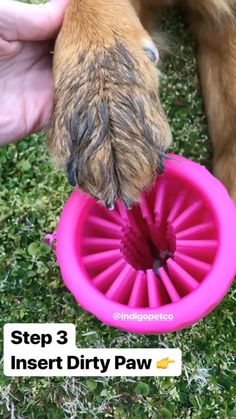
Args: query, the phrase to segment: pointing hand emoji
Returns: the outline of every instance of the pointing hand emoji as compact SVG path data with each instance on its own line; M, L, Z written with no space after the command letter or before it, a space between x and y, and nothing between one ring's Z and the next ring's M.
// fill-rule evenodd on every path
M167 358L164 358L156 363L156 368L165 369L167 369L170 362L171 363L175 363L175 361L173 360L169 360L169 357L165 357Z

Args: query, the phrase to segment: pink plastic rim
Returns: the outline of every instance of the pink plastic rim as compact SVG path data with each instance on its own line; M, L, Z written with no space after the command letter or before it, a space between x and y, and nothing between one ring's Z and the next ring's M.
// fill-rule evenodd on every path
M149 334L153 334L173 332L191 326L211 312L220 302L229 289L236 271L235 253L236 243L236 235L231 233L236 231L236 217L235 207L223 185L203 167L182 157L171 155L175 159L166 161L165 174L156 181L161 184L166 182L167 190L171 205L166 218L173 216L176 189L186 190L187 205L192 208L185 207L182 214L175 214L176 224L170 226L170 247L174 247L172 257L168 259L168 270L163 272L163 266L159 269L158 286L165 283L165 293L167 289L169 301L159 302L152 291L156 286L151 266L141 268L135 265L138 259L129 259L126 242L124 246L124 226L121 221L123 208L120 203L114 212L110 212L77 190L71 195L64 208L58 225L56 253L64 283L82 307L94 315L105 324L131 332ZM205 253L210 255L197 258L200 262L199 268L202 273L206 267L206 274L196 279L192 271L190 274L186 267L193 258L191 247L193 242L187 244L187 255L184 251L189 230L196 225L195 215L199 202L204 208L204 225L214 222L214 229L210 232L209 247ZM92 250L89 235L94 222L99 223L99 218L105 218L115 235L102 242L109 246L105 258L108 264L105 268L109 273L110 260L115 266L112 273L113 277L105 291L98 288L100 255L99 240L92 240ZM137 303L139 296L135 294L135 281L142 285L142 271L145 272L146 282L150 280L145 289L149 304ZM149 219L150 215L145 204L147 197L155 192L150 191L143 195L142 208L142 215L145 223ZM182 282L181 286L175 284L174 290L167 276L172 276L172 272ZM171 239L180 233L180 251ZM122 290L122 285L128 276L130 281L127 285L129 292ZM195 249L203 244L200 237L198 244L195 239L193 253L199 254ZM181 265L179 270L175 259L176 251ZM122 251L117 243L121 236L123 241ZM189 195L193 196L193 205L188 201ZM164 202L157 198L157 206ZM107 239L105 232L100 238ZM162 185L157 195L161 195ZM204 247L207 239L204 235ZM132 299L136 301L136 305L132 304ZM177 228L173 235L171 230ZM150 290L146 288L152 283ZM193 220L193 225L187 225ZM184 280L180 279L184 273ZM124 303L118 302L123 299Z

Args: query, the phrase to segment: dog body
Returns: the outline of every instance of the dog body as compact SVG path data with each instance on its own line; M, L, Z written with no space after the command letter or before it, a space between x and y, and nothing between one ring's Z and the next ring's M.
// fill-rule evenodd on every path
M158 96L158 74L156 67L158 60L158 52L151 38L152 32L156 27L159 16L163 8L177 2L187 10L193 33L198 43L199 66L202 87L214 150L214 170L236 201L236 25L235 20L236 4L235 0L95 0L70 0L62 28L56 43L54 58L55 101L48 131L48 144L56 161L66 169L71 184L77 185L83 190L106 204L112 210L116 198L123 200L128 208L138 200L141 192L151 185L157 174L163 172L165 153L171 142L171 131Z

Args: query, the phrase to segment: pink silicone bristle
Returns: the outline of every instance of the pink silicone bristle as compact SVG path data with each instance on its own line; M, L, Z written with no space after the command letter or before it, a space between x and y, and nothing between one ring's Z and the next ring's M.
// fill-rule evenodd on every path
M178 251L189 256L191 256L197 258L206 262L212 262L213 259L216 253L217 248L218 244L217 240L177 240L176 243L176 251Z
M122 227L110 221L108 221L102 218L97 217L97 216L92 215L88 217L88 221L91 225L97 229L102 231L106 231L106 235L109 236L116 238L120 238L122 234Z
M114 250L110 250L108 251L91 254L88 255L83 257L83 262L85 266L89 266L91 268L95 267L97 270L98 268L102 269L107 267L107 265L110 265L121 259L121 256L120 249L116 249Z
M185 190L184 190L179 193L178 194L174 201L171 209L167 219L167 222L171 224L179 215L181 213L184 206L186 202L186 196L187 194Z
M124 230L122 241L125 242L128 240L132 244L139 249L142 248L145 255L150 255L150 249L147 242L150 234L144 231L143 230L143 234L141 238L139 234L138 236L131 228L128 228Z
M144 267L146 263L146 259L143 256L138 253L133 251L128 248L125 247L123 251L124 256L126 260L127 261L133 266L137 269L142 269L143 265Z
M162 235L160 230L160 226L152 225L154 226L149 226L151 227L149 231L149 235L152 240L152 242L155 246L156 249L159 249L163 243L163 235Z
M136 254L140 254L140 257L153 261L153 257L152 255L145 239L143 240L137 239L137 237L129 234L127 234L125 240L123 240L123 246L126 246L124 247L129 248L135 251Z
M128 211L127 216L127 222L130 227L135 234L136 234L138 238L139 236L141 239L142 235L142 226L139 226L136 221L132 212L133 211Z
M124 223L125 223L123 229L132 229L135 234L138 235L142 236L142 234L133 214L133 210L128 210L122 202L118 202L117 205L120 215Z
M201 222L201 210L203 209L203 205L202 202L194 202L187 207L171 224L172 227L176 233L193 225L194 224L196 224L198 220Z
M158 272L159 274L162 282L170 298L173 303L179 301L180 299L180 297L175 287L172 282L171 278L170 277L165 270L164 267L163 267L158 270Z
M151 238L157 249L165 249L168 245L168 239L166 233L166 226L167 224L166 219L167 213L167 208L169 204L168 193L168 182L162 178L157 184L155 189L156 193L154 202L155 226L150 226L149 230L149 234Z
M178 264L198 280L200 281L201 280L207 276L211 269L211 265L205 262L199 260L190 256L183 254L177 251L176 253L175 251L174 259L176 262Z
M133 265L136 269L145 269L145 268L147 264L147 259L146 259L139 253L135 253L127 249L124 251L124 255L127 261Z
M211 221L203 223L202 223L181 231L176 234L176 239L183 240L199 239L210 238L214 238L215 234L215 224Z
M175 286L175 287L180 295L188 293L192 291L198 287L199 286L199 282L195 279L179 265L172 259L168 259L167 263L168 269L169 274L170 274Z
M129 299L128 306L134 308L143 307L147 307L148 305L147 281L145 273L142 271L138 271L136 276L131 294Z
M166 236L168 240L169 246L170 251L173 253L175 252L176 248L176 235L174 231L171 227L171 225L167 225L166 232Z
M95 216L101 218L119 225L123 225L124 223L121 217L117 208L111 211L107 209L104 205L99 203L95 203L95 205L92 209L90 214L91 216Z
M107 268L94 277L92 281L94 286L98 288L101 291L106 292L107 290L111 285L120 273L126 264L124 260L120 259L112 265Z
M120 239L103 238L97 237L87 237L83 239L82 244L83 248L86 248L86 252L89 253L95 253L119 248L121 243Z
M149 307L152 308L156 308L166 304L170 302L169 296L166 292L160 279L154 274L153 270L149 269L148 271L147 269L147 277L148 295Z
M158 182L157 181L156 190L156 194L154 206L155 222L155 223L159 225L162 221L166 219L165 215L166 193L167 185L167 181L166 181L162 179Z
M153 225L154 223L154 221L151 209L150 208L150 203L149 203L146 195L143 195L142 198L140 205L141 212L143 217L146 221L148 225Z
M112 222L118 224L122 226L124 225L124 221L117 210L109 211L107 209L108 214L108 218L111 219Z
M141 209L139 204L135 204L132 210L133 216L135 219L138 226L142 233L144 232L148 232L148 224L146 219L144 219ZM149 206L151 214L153 212L152 208L152 204L149 201L145 193L143 195L147 201L147 202Z
M128 211L123 202L118 201L116 205L121 218L123 221L127 221L128 217Z
M126 264L118 276L112 284L106 293L106 297L114 301L120 302L127 303L129 299L131 291L132 290L135 278L135 271L133 267L128 264Z

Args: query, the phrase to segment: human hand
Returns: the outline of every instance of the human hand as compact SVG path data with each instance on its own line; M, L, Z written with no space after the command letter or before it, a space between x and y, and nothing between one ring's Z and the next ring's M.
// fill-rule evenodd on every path
M53 99L52 55L53 41L59 32L65 12L69 0L52 0L43 5L27 4L12 0L0 1L0 145L8 143L22 138L45 127L50 115Z
M173 360L169 360L169 357L165 357L167 358L164 358L156 363L156 368L163 369L167 369L169 364L171 363L175 363L175 361Z

